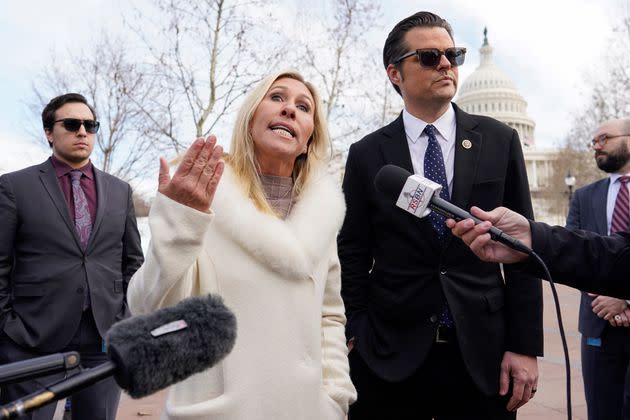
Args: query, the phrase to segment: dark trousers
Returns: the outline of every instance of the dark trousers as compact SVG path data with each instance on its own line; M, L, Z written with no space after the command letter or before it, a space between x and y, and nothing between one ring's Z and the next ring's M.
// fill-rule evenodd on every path
M358 391L358 400L350 407L349 420L467 420L516 419L516 413L505 410L509 397L489 397L482 394L473 383L462 360L459 348L455 342L445 344L434 344L425 361L411 377L396 383L388 382L375 375L365 363L357 351L353 350L349 355L351 378Z
M587 338L582 336L582 371L585 395L589 420L611 420L630 419L630 329L622 327L612 327L607 326L601 338L601 346L594 346L587 344Z
M72 420L115 420L119 402L121 390L112 378L108 378L72 395ZM102 352L102 339L96 327L91 310L87 310L84 314L77 332L67 347L59 352L76 351L80 353L82 367L89 368L99 365L107 360L106 354ZM46 385L62 380L65 374L57 374L0 388L0 404L4 405L40 390ZM42 356L50 353L42 353L20 347L9 338L3 332L0 336L0 364L10 363ZM56 402L47 405L24 416L20 417L21 420L52 420L56 406Z

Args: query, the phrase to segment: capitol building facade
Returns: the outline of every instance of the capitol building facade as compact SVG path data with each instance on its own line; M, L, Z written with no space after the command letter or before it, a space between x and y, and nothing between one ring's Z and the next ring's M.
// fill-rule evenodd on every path
M487 35L487 30L484 30L484 40L480 52L480 63L477 69L464 81L459 90L458 96L454 100L461 109L468 113L488 116L503 122L516 130L521 140L536 219L554 221L554 216L549 214L543 198L543 192L550 184L553 168L553 162L558 157L555 149L537 147L535 140L535 121L527 115L527 102L519 93L513 81L495 65L492 55L493 49L488 42Z

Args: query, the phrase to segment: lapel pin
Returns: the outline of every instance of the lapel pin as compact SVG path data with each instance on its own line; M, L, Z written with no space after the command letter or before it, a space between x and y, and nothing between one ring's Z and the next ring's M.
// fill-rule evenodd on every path
M462 144L463 148L468 149L470 149L472 146L472 142L470 140L466 139L465 138L462 142Z

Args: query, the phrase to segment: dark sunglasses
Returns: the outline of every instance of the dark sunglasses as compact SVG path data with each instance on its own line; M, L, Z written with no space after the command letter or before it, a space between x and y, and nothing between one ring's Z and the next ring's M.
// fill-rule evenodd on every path
M460 47L451 47L453 48L448 48L443 51L436 48L431 48L419 49L407 53L401 56L394 61L393 64L398 64L403 60L416 54L420 64L425 67L433 68L437 67L440 62L442 54L444 55L453 67L459 66L463 64L465 59L466 48Z
M91 120L84 120L72 118L66 118L64 119L56 120L54 123L61 122L63 126L67 131L72 132L76 132L80 130L81 125L83 125L87 133L94 134L98 132L100 125L99 121Z

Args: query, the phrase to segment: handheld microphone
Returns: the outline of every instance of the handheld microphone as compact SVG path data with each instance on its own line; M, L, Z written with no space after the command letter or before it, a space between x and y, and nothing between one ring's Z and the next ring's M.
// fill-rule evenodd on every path
M15 418L49 403L61 399L112 375L120 386L133 398L144 397L215 365L231 351L236 338L236 318L219 297L209 295L202 297L185 298L175 306L161 309L146 315L135 316L114 324L107 334L107 351L110 361L48 386L43 389L4 406L0 407L0 419Z
M427 216L432 210L446 217L459 221L466 219L472 219L477 225L483 222L479 219L473 216L468 212L439 197L442 186L439 184L418 175L413 175L403 168L390 164L381 168L375 176L374 184L376 189L396 201L396 205L404 210L421 218ZM494 241L500 242L518 251L531 255L533 251L520 241L497 228L492 226L489 233Z
M7 385L24 381L39 377L50 375L63 372L67 372L79 367L80 363L80 354L74 351L69 352L53 354L21 361L0 365L0 385Z

